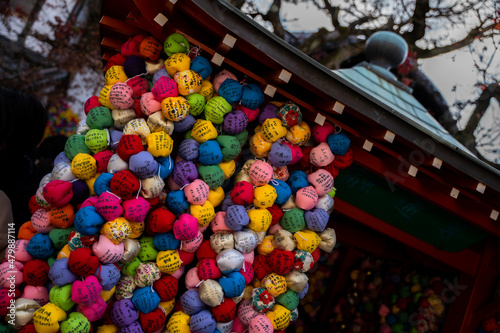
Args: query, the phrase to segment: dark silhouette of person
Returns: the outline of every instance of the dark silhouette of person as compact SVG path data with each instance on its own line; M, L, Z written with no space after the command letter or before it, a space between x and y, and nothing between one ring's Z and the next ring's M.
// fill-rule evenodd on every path
M29 199L36 193L39 183L37 168L32 158L37 145L42 140L47 120L47 110L40 100L32 96L16 90L0 87L0 190L6 194L12 205L12 215L17 229L24 223L31 219L31 214L29 210ZM4 204L1 209L6 209Z

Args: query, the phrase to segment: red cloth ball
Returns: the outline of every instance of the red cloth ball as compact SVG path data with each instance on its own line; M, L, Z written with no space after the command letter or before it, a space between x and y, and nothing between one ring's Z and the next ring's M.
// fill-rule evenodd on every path
M299 163L301 167L307 169L311 167L310 158L310 151L315 147L309 146L303 146L301 147L303 156Z
M86 101L84 105L84 111L87 116L91 109L102 106L99 100L98 96L97 96L94 95L89 98ZM109 62L108 63L109 65Z
M153 283L153 287L158 294L162 302L171 301L177 295L178 289L178 280L170 275L164 275L158 280Z
M136 99L135 101L134 99L133 111L134 109L137 118L145 118L147 117L143 112L141 108L140 101L140 99Z
M28 203L29 207L30 214L34 214L38 209L42 208L38 203L36 199L36 195L33 195L30 199Z
M149 225L150 229L155 233L166 233L171 231L174 223L176 219L174 214L164 207L160 207L152 211L149 215L146 220Z
M343 169L347 168L352 165L354 159L354 155L352 149L349 149L345 155L337 155L336 154L335 159L332 163L335 168L339 169Z
M224 298L224 301L218 306L211 308L211 310L213 314L216 321L217 322L223 323L227 323L234 319L235 318L237 311L236 303L231 299L229 298Z
M321 254L319 247L317 248L311 253L313 257L315 263L318 262L319 258L320 258Z
M34 324L28 324L24 326L17 332L22 333L37 333L36 329L35 328Z
M71 200L73 196L73 187L71 182L56 179L51 181L43 187L43 196L46 200L48 202L52 205L56 207L62 207L68 204Z
M99 235L86 235L80 234L79 237L80 242L83 247L91 248L94 243L99 239ZM68 242L71 242L73 238L74 238L76 234L76 230L74 230L69 234L68 238Z
M195 254L194 252L187 252L182 250L178 250L178 253L180 258L183 265L188 265L194 260Z
M198 268L197 272L199 277L201 280L214 279L218 279L222 277L222 274L220 270L217 265L217 263L215 259L204 259L199 262Z
M11 303L11 299L15 299L19 298L21 294L20 290L16 289L14 289L14 293L9 289L2 288L1 290L0 288L0 315L2 316L6 316L9 312L8 306L9 307Z
M273 271L280 275L285 275L293 269L294 265L294 261L295 257L293 252L289 251L285 251L277 249L275 249L268 255L268 262Z
M214 251L210 245L210 244L209 240L204 240L199 248L196 252L196 256L199 262L205 259L215 259L217 255Z
M127 200L132 198L135 192L139 190L140 186L140 182L138 178L129 170L123 170L118 172L113 175L110 182L110 186L111 192L117 195L123 199L123 200Z
M140 136L131 134L125 134L127 135L122 135L117 146L116 152L121 159L128 162L131 156L136 154L144 150Z
M84 277L94 274L100 263L98 257L94 256L91 249L83 247L85 248L79 248L75 250L70 252L68 263L70 269L74 274L79 276Z
M156 308L156 309L146 314L139 311L139 320L142 328L145 333L153 333L161 330L165 327L166 323L166 316L164 310L160 309L161 308Z
M125 57L120 54L116 54L112 56L111 56L107 63L105 69L104 67L104 72L105 72L111 67L117 65L122 67L126 59L125 58Z
M315 166L314 171L318 170L322 168L329 172L334 178L338 176L340 170L335 167L333 161L332 163L324 167L316 167Z
M275 204L273 204L273 206L266 208L271 214L272 215L272 219L271 226L279 222L281 219L283 215L283 212L279 206Z
M141 36L142 38L138 37L140 35L129 38L121 47L121 55L126 58L127 57L133 55L139 56L139 52L140 44L143 38L143 36Z
M25 283L29 285L36 286L43 286L49 281L48 276L49 270L50 268L47 262L39 259L35 259L30 261L29 261L24 265L23 270L23 278Z
M253 185L250 183L246 181L240 181L242 182L237 182L234 186L232 191L231 192L231 201L238 205L250 204L252 203L254 198L254 194Z
M259 255L255 256L254 261L252 265L255 275L257 279L261 280L267 275L273 272L273 271L267 260L267 257L262 255Z
M149 90L149 86L148 82L145 78L138 76L126 80L126 84L133 90L133 98L136 99L140 99L143 94L148 92Z
M106 150L99 152L94 155L94 159L96 160L97 168L97 172L100 173L107 172L107 168L109 160L113 156L113 152L109 150Z

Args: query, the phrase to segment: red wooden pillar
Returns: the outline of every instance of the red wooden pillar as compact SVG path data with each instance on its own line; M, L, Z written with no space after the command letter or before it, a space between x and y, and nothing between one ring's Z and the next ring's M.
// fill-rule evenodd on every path
M475 332L482 321L500 312L500 300L492 301L492 294L495 284L500 277L500 245L496 239L490 238L487 242L475 275L471 276L463 273L460 277L457 282L453 281L446 291L443 300L451 303L444 328L443 333L471 333Z

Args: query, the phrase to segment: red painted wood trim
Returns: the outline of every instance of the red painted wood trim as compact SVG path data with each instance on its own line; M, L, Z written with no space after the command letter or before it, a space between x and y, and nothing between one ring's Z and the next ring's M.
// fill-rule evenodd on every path
M358 221L375 230L422 252L460 271L473 276L477 269L480 258L479 254L469 249L466 249L455 253L439 250L427 243L375 217L352 205L338 198L335 198L335 211Z

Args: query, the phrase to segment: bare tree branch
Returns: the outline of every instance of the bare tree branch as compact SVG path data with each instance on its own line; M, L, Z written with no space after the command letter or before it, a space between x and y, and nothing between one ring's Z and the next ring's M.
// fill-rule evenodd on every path
M416 44L414 43L424 37L427 28L426 23L426 16L431 8L428 0L416 0L415 7L413 14L411 18L411 22L413 23L413 29L409 32L405 34L404 38L411 44Z
M329 13L331 20L332 24L336 30L339 30L346 29L340 25L339 18L340 7L338 6L333 6L331 5L329 0L324 0L325 7Z
M478 27L473 29L461 40L454 43L439 47L436 47L432 49L422 49L417 47L413 50L415 50L418 58L430 58L456 50L468 45L472 43L476 39L481 37L485 35L485 33L492 30L496 27L496 23L494 23L484 27Z
M285 30L281 22L280 13L282 3L281 0L274 0L269 9L267 13L263 15L262 16L263 19L270 22L272 25L274 34L281 38L284 38L285 34Z

